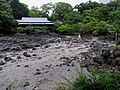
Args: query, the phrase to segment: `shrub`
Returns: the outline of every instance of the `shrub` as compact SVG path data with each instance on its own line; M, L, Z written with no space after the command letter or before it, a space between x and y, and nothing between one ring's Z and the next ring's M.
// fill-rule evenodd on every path
M82 23L78 23L76 24L72 24L70 25L71 29L70 27L70 33L75 34L76 33L80 33L79 30L83 24Z
M82 25L80 29L80 33L83 34L90 34L96 29L89 23Z
M64 89L66 88L62 89L60 88L56 90L119 90L120 88L120 73L118 72L111 73L109 72L102 72L98 73L94 72L96 73L90 73L92 74L88 76L88 75L81 74L74 80L76 81L74 81L68 85L64 84L64 88L66 86L68 87L69 85L69 89Z
M119 45L120 45L120 39L118 39L116 44Z
M61 25L61 26L57 28L57 32L58 31L63 34L65 34L69 33L71 28L70 25L66 24L65 25Z
M105 21L100 21L96 26L95 28L97 33L99 34L97 35L104 35L108 33L109 31L108 32L109 26Z
M113 45L112 50L120 50L120 45L116 45L118 46L114 46Z
M47 33L47 31L44 27L34 26L28 26L26 27L18 27L16 31L16 33L21 33L32 34L36 34Z

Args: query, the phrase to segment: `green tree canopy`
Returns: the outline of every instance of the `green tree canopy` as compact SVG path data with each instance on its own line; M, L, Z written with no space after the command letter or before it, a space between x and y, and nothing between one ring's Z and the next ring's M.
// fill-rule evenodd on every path
M6 0L0 0L0 33L4 34L8 34L12 32L12 25L16 22L13 20L14 18L12 14L12 11L10 7L9 3L6 2Z
M31 10L29 10L29 16L32 17L44 17L48 15L43 14L42 11L38 10L40 8L32 6Z
M58 20L63 21L64 16L68 13L73 11L73 9L71 5L67 3L61 2L57 2L59 3L56 3L54 8L53 13L58 19Z
M64 20L65 24L66 23L72 24L75 23L73 24L78 23L83 21L83 19L82 15L78 12L72 11L74 12L70 12L65 15Z
M54 4L50 3L46 3L48 4L43 4L40 8L43 14L45 14L49 15L51 10L53 10L54 6Z
M95 2L89 1L85 3L80 3L80 4L75 6L76 10L77 8L79 12L83 13L84 10L88 10L93 9L97 7L99 7L103 5L102 3L98 3L94 1Z
M19 0L12 0L10 3L13 13L14 18L17 19L22 19L20 18L24 17L28 16L29 10L27 5L19 2Z

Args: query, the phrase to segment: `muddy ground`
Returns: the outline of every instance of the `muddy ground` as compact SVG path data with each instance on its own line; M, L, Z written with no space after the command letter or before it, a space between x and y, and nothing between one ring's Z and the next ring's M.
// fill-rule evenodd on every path
M77 36L71 36L51 35L12 35L8 36L1 36L0 39L0 90L54 90L56 86L60 83L66 83L65 77L66 78L70 80L74 79L75 76L78 75L78 72L88 73L88 71L95 67L92 67L86 66L87 68L80 69L80 65L85 66L82 62L82 65L81 62L86 61L92 66L96 65L95 62L94 62L89 59L90 57L100 53L100 52L103 48L107 48L106 49L115 45L114 40L113 42L113 37L109 36L104 36L96 37L90 36L88 35L84 36L80 39L79 40ZM61 41L59 42L60 37Z

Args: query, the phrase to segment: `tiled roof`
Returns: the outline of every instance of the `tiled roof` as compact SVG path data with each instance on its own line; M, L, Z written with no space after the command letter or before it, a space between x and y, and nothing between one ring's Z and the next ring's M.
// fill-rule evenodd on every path
M22 22L27 23L28 22L32 23L33 22L38 23L42 22L49 23L50 21L49 22L47 18L39 18L27 17L22 17L22 20L17 20L18 22Z

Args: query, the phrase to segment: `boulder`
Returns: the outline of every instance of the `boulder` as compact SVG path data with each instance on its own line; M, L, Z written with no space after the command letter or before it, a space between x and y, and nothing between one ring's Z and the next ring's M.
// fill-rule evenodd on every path
M96 57L93 57L93 61L96 62L101 65L103 64L103 60L100 59Z
M26 52L24 52L23 55L27 57L31 57L31 55L30 55Z
M5 61L9 61L14 60L10 57L7 57L7 55L4 59Z
M0 66L0 71L3 70L2 66L1 68Z
M120 57L120 49L115 49L117 50L113 50L113 54L114 58Z
M6 62L4 60L0 60L0 65L4 65Z
M21 56L17 56L17 59L21 59L22 57Z
M35 54L31 55L34 56L38 56Z
M31 84L29 82L25 82L24 87L29 86Z
M102 52L102 54L101 54L103 58L107 59L110 55L111 55L110 50L103 49Z

